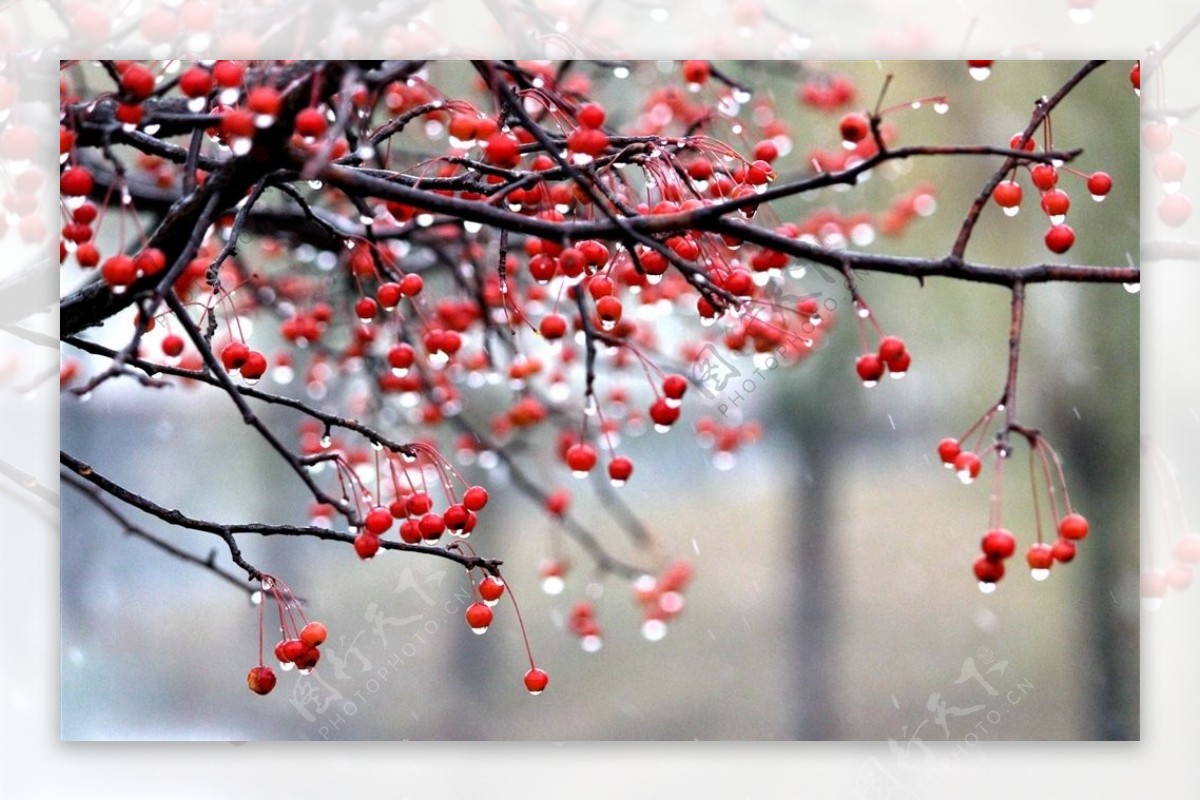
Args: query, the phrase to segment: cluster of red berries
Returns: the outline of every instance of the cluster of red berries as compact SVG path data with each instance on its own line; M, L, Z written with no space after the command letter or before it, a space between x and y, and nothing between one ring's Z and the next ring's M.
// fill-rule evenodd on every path
M585 600L580 600L572 608L568 620L568 629L579 638L581 647L585 652L594 653L602 647L602 630L595 618L595 609L592 603Z
M683 593L693 576L693 567L689 561L679 560L670 564L656 576L645 574L635 580L633 588L635 599L642 608L642 636L649 641L661 640L667 633L667 624L681 613L685 604Z
M982 466L982 461L979 455L971 450L963 449L959 439L953 438L945 438L938 443L937 451L939 456L945 466L954 470L959 479L965 484L970 484L978 477Z
M858 357L855 364L856 372L866 387L874 387L887 371L894 378L902 378L910 367L911 357L903 340L899 337L889 335L881 338L877 352L867 352Z
M268 368L268 361L265 355L259 351L250 349L244 342L236 340L224 346L220 352L220 358L225 370L231 374L237 372L247 384L255 384L262 378ZM168 336L163 343L164 354L176 357L180 354L174 351L182 346L182 340L176 341Z
M453 500L453 491L449 505L441 511L435 511L432 496L426 491L412 491L400 495L387 506L381 505L371 508L364 517L362 529L353 542L356 552L364 561L374 557L380 546L380 539L392 526L396 520L400 520L399 535L402 541L409 544L434 544L446 533L462 538L468 537L477 525L477 514L488 502L488 493L482 486L470 486L463 494L461 501Z
M265 596L268 592L275 601L279 613L282 638L275 646L274 654L284 672L294 668L303 674L308 674L315 668L320 659L320 646L327 640L328 632L322 623L308 620L292 591L277 578L264 574L261 578L262 592L257 595L259 608L259 663L248 672L247 681L249 689L260 695L268 694L275 687L277 680L274 670L265 664L263 654Z
M1029 168L1030 180L1040 194L1040 206L1051 224L1044 237L1045 246L1053 253L1062 254L1068 251L1074 243L1076 236L1073 228L1065 222L1071 203L1070 194L1059 185L1060 168L1050 163L1038 163ZM1023 195L1021 184L1016 179L1016 168L1011 176L998 184L993 191L993 197L1007 216L1014 216L1019 212ZM1083 179L1093 200L1100 202L1107 197L1113 186L1112 178L1108 173L1101 171L1085 174L1065 166L1063 170ZM1016 133L1010 140L1010 148L1033 152L1036 146L1033 138L1024 138L1023 133Z
M1089 531L1089 524L1085 517L1077 513L1069 513L1058 522L1058 539L1052 544L1044 542L1040 539L1028 547L1026 557L1033 579L1039 581L1048 577L1051 567L1056 563L1068 563L1074 559L1077 551L1077 542L1086 537ZM981 541L982 554L974 563L973 570L983 592L990 593L1005 574L1005 561L1015 553L1016 541L1012 533L1005 528L997 527L986 532Z

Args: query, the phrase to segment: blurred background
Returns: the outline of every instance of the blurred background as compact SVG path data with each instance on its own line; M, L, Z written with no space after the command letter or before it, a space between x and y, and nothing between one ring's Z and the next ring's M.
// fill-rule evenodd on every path
M1036 285L1028 291L1019 398L1020 417L1061 451L1073 502L1093 523L1076 559L1038 584L1014 560L995 594L980 594L970 570L988 521L989 480L964 488L935 458L937 440L963 432L1000 395L1006 366L1010 295L1000 288L864 274L859 286L886 331L904 336L915 362L907 377L865 390L853 374L858 342L843 285L812 269L796 289L822 293L844 311L827 347L802 365L766 372L742 408L768 432L727 470L716 470L689 430L696 417L723 413L697 393L672 433L628 439L622 448L638 467L622 494L669 552L696 564L685 610L660 642L645 641L627 582L594 576L584 555L565 545L576 566L560 596L542 594L536 573L552 528L538 509L506 489L503 474L469 473L493 490L485 525L471 542L505 562L508 581L518 594L538 662L551 674L550 690L532 699L521 688L524 655L511 607L504 603L486 637L473 636L462 621L463 577L445 561L387 553L365 565L337 544L240 538L248 560L287 580L332 634L323 663L310 678L284 672L273 695L255 698L243 686L257 646L257 612L237 590L122 533L70 488L62 490L62 735L64 739L860 739L893 740L893 754L921 761L926 742L1023 739L1138 739L1138 295L1117 286ZM184 389L155 392L111 381L85 402L63 396L61 447L149 498L199 518L302 523L309 503L275 457L246 431L224 396ZM1006 143L1028 120L1034 98L1055 91L1079 62L1001 62L982 84L956 62L815 64L857 80L861 107L872 104L886 73L895 72L887 103L944 93L951 111L940 116L928 108L896 114L899 144ZM1116 187L1105 203L1092 203L1081 182L1066 176L1078 239L1068 258L1080 264L1125 264L1138 253L1137 117L1124 63L1114 63L1093 74L1053 115L1056 146L1086 148L1076 167L1110 172ZM994 159L914 159L853 192L829 192L776 207L784 220L822 208L875 208L926 180L934 185L938 209L896 240L880 236L869 249L933 257L948 251L967 205L995 166ZM837 119L802 108L795 101L796 82L781 65L722 64L760 92L776 92L778 112L793 125L795 150L777 163L782 179L800 174L809 146L837 147ZM989 203L967 255L973 260L1005 265L1045 262L1044 221L1027 180L1024 211L1010 220ZM578 514L622 556L638 556L586 485L556 467L525 463L549 484L571 482ZM1005 468L1004 520L1024 548L1034 530L1024 446ZM605 633L603 649L586 654L563 624L575 600L593 598ZM614 81L597 89L615 121L632 114L640 93ZM211 536L147 526L198 555L214 547ZM112 345L129 322L121 316L99 334ZM262 410L278 431L290 431L295 417ZM754 362L735 353L728 362L749 374Z

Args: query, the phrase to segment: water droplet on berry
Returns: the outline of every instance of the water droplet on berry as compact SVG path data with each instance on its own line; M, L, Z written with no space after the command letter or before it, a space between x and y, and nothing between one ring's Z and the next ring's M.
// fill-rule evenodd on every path
M993 582L979 582L978 586L980 590L983 594L990 594L994 592L997 585Z
M1050 570L1045 568L1036 568L1031 570L1031 577L1036 581L1044 581L1050 575Z
M904 371L889 371L889 374L892 379L898 380L904 378L907 373Z
M1009 217L1014 217L1018 215L1020 211L1020 206L1008 206L1002 208L1004 214Z
M596 635L587 635L580 640L581 648L587 653L595 653L601 649L603 642L600 636Z
M1059 225L1066 221L1066 215L1050 215L1048 219L1051 225Z
M541 583L541 588L544 593L554 596L559 594L565 589L565 582L561 576L546 576Z
M969 470L964 469L957 471L957 476L964 485L968 485L974 482L974 478Z
M319 180L311 180L307 182L309 188L313 190L319 190L323 188L323 182Z
M970 77L977 81L983 81L988 79L992 71L990 67L972 67L968 70Z
M471 631L477 635L481 635L486 633L488 629L488 626L481 626L477 627L471 627Z
M864 387L868 388L872 388L878 385L878 381L874 380L865 380L862 382Z
M655 642L660 641L666 636L667 630L666 622L653 618L645 621L641 627L641 633L644 639L650 642Z
M736 457L732 452L725 450L718 450L713 454L712 461L714 468L720 471L727 471L732 469L736 464Z

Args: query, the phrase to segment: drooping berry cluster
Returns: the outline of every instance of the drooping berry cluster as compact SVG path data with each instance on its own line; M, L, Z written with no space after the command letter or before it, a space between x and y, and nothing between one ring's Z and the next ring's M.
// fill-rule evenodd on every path
M320 659L320 647L327 638L327 629L322 623L308 620L299 601L290 589L276 577L264 574L260 578L261 591L255 596L259 609L259 663L249 671L246 682L252 691L263 696L275 687L277 680L275 671L264 663L265 607L268 596L274 600L279 614L281 639L274 648L274 654L283 670L297 669L299 673L306 675L313 671Z

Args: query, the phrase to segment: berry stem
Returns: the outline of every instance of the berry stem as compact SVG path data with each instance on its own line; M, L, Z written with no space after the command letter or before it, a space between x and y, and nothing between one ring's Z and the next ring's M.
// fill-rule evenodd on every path
M507 594L514 608L523 640L524 645L531 669L537 668L536 667L526 630L518 603L515 597L515 593L510 590ZM494 573L507 587L508 583L504 578L498 568Z

